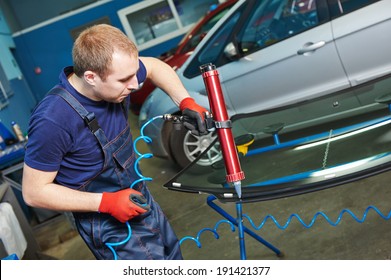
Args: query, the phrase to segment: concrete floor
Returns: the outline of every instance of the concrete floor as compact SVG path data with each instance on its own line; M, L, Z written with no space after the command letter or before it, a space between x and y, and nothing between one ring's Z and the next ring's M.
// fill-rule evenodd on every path
M285 230L280 229L270 220L259 230L254 231L283 252L284 256L280 257L250 236L245 235L246 253L247 259L260 260L275 260L279 259L296 260L380 260L391 259L391 221L381 218L376 212L371 210L362 224L357 222L346 212L337 226L331 226L323 217L319 216L313 226L307 229L294 218ZM318 211L324 212L334 223L344 208L350 209L361 220L368 205L374 205L385 215L389 216L391 205L390 171L363 180L330 189L293 197L243 205L243 212L253 220L257 227L267 214L273 215L281 225L285 224L291 214L297 213L308 225ZM202 195L178 192L167 190L161 187L179 170L169 161L155 158L141 160L141 167L144 175L152 177L154 181L147 183L156 200L162 207L180 239L186 236L196 236L199 230L206 228L214 228L215 224L223 218L206 204L207 195ZM44 258L69 259L94 259L76 232L72 230L63 214L46 223L35 227L36 237L43 248ZM201 236L200 241L203 247L199 248L193 240L185 240L181 247L184 258L190 260L221 260L240 259L240 252L237 228L233 233L229 224L221 224L218 228L219 240L211 232L205 231ZM216 203L234 216L236 215L235 204L229 204ZM137 147L141 152L146 151L146 147ZM133 115L130 122L135 123L136 119ZM252 228L246 219L245 225ZM138 129L132 127L135 135Z

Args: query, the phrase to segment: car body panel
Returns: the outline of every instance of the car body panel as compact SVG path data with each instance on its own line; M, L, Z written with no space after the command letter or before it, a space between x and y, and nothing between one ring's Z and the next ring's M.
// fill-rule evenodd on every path
M350 81L353 86L385 75L390 72L391 66L391 22L390 18L391 8L391 1L380 1L373 4L338 18L332 21L333 31L338 51L342 60L345 69Z
M330 24L326 23L320 26L249 55L237 61L224 65L218 69L223 79L224 90L229 97L235 114L240 113L257 111L285 105L333 92L348 87L349 83L339 58L332 36ZM308 42L308 36L315 42L324 41L325 45L309 55L298 55L297 51ZM242 90L245 84L245 91Z

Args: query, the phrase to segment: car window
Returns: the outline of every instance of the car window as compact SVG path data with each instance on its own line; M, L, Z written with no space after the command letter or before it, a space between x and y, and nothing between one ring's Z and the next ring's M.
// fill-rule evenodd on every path
M332 18L335 18L354 11L374 3L379 1L381 0L333 0L329 1L330 5L330 11Z
M224 56L224 50L230 41L235 40L241 56L249 54L293 36L319 25L325 22L328 18L326 17L327 9L324 5L317 7L318 1L312 0L258 0L250 3L254 4L247 10L246 5L242 5L214 34L208 41L184 71L184 76L188 78L194 77L200 74L199 70L199 66L208 63L212 63L219 67L231 60ZM241 18L244 10L246 10L245 15ZM237 24L240 20L240 26Z
M218 31L212 40L209 41L209 43L205 49L205 50L200 53L199 58L199 62L202 64L207 63L211 61L214 61L218 56L218 55L222 53L222 50L225 46L224 42L225 43L230 30L231 30L239 18L240 13L236 13L223 27L223 28Z
M191 39L188 42L184 48L183 47L182 53L185 53L195 48L203 38L208 31L224 16L231 7L232 6L229 6L219 12L202 25L202 26L197 32L193 34Z
M223 53L222 49L226 46L226 42L230 34L236 23L239 19L245 5L241 5L243 6L235 12L225 23L214 35L203 48L195 58L194 58L186 69L184 73L185 77L193 77L199 75L200 73L199 67L204 64L208 63L212 63L219 67L217 60L222 53Z
M374 81L362 87L338 92L323 97L276 108L231 116L232 131L240 158L241 167L247 178L242 181L243 199L252 200L272 194L282 194L284 190L292 196L291 190L314 188L329 186L344 178L348 181L360 178L365 174L389 169L391 161L391 141L389 135L390 116L387 102L383 104L377 103L388 94L391 84L391 77ZM212 194L224 199L229 197L225 195L232 189L226 183L224 165L222 161L212 162L208 167L201 163L209 153L221 147L218 137L194 161L165 184L166 188L187 191L200 191ZM195 178L194 174L203 174Z
M250 17L245 26L237 36L237 40L239 51L243 54L248 54L283 40L309 29L319 24L319 21L317 12L316 1L310 0L303 0L299 1L293 0L267 0L258 5Z

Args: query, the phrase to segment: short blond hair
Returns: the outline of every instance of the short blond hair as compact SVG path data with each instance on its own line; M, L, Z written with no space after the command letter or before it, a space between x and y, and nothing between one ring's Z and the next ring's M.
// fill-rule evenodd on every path
M112 57L115 50L123 51L132 55L138 56L138 51L135 45L122 31L117 28L107 24L98 24L100 25L95 25L84 30L77 38L74 44L72 52L74 71L77 76L82 77L85 71L89 70L95 72L104 80L110 72L110 69L112 61Z

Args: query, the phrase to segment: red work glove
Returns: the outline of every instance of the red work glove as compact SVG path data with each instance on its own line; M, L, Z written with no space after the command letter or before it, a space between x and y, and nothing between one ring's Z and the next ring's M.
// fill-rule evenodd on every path
M183 118L184 127L191 131L191 133L198 136L201 135L205 135L209 133L206 128L205 119L205 113L208 112L206 109L196 103L193 98L187 97L181 101L179 107L182 112Z
M134 203L132 197L137 197L143 199L145 199L141 193L130 188L113 193L103 192L101 202L99 208L99 212L109 214L121 222L124 223L133 218L147 211L146 207L143 208Z

